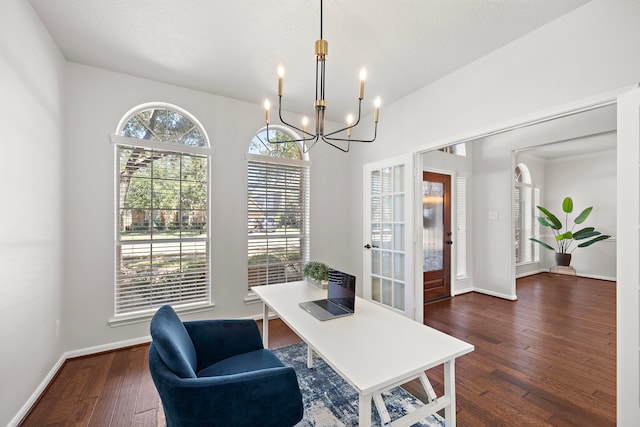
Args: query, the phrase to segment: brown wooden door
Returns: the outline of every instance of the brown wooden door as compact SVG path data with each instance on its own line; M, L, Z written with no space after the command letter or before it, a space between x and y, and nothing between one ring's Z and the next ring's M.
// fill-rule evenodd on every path
M429 172L423 172L422 198L423 202L423 281L424 303L451 296L450 280L451 274L451 247L453 242L451 228L451 176Z

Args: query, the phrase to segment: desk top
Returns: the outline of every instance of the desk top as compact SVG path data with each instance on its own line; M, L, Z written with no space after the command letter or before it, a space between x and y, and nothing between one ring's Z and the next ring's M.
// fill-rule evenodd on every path
M298 302L326 298L326 290L319 289L303 281L255 287L251 288L277 315L321 357L356 389L362 393L369 393L387 387L411 376L470 352L474 349L473 345L407 318L371 301L356 297L354 315L321 322L298 306Z

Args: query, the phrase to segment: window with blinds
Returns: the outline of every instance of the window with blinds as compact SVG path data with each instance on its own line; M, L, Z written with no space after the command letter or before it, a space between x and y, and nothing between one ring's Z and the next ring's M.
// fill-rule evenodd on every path
M145 314L166 303L178 308L210 303L210 255L208 226L209 156L193 152L208 145L203 129L185 113L165 106L148 107L129 116L122 127L116 143L118 181L115 258L115 316ZM169 149L175 144L180 144L175 151Z
M255 136L249 147L247 174L248 274L248 291L254 286L303 280L303 268L309 257L309 163L305 161L297 143L269 144L264 131ZM286 138L295 139L291 134L281 130L276 137L280 140Z
M530 172L526 165L522 163L517 165L514 171L514 198L513 213L515 229L514 231L515 241L515 250L516 264L535 262L540 261L539 246L530 240L531 237L539 238L539 225L535 213L535 206L539 205L540 190L533 185Z

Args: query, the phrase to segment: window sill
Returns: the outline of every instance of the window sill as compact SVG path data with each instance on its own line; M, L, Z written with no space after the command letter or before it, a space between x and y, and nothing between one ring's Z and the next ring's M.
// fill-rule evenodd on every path
M152 318L156 310L139 313L119 316L109 319L108 322L111 327L117 327L146 322ZM211 310L216 305L213 303L206 303L174 309L177 314L189 314L207 311Z
M538 264L542 261L539 260L537 261L526 261L518 263L516 263L516 267L520 267L527 266L531 265Z

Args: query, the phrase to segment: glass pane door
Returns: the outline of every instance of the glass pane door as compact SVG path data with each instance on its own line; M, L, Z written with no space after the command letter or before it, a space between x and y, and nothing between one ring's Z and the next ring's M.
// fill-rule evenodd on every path
M411 240L409 223L412 217L410 210L411 200L409 193L413 187L411 167L411 163L400 163L396 161L366 166L366 183L367 207L365 215L366 228L365 235L365 279L364 292L365 297L401 312L410 317L412 316L412 303L413 285L411 265L408 259L411 255Z
M429 272L443 269L444 247L443 243L444 239L444 184L440 182L423 181L423 272Z

